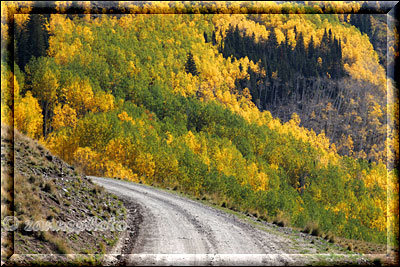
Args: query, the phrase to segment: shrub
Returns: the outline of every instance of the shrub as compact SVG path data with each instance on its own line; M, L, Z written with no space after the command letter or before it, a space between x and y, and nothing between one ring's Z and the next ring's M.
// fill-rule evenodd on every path
M37 178L33 175L32 174L28 180L30 183L35 183L36 179Z
M289 220L284 216L282 212L278 213L278 214L273 221L273 224L275 224L280 227L285 227L289 226Z
M261 214L259 218L263 221L268 221L268 219L267 215L263 214Z
M302 232L307 234L311 234L312 230L314 229L315 223L309 222L308 222L304 228Z
M321 236L322 233L319 227L318 226L312 230L311 235L316 236Z
M354 249L353 244L351 243L349 243L347 248L349 251L353 251Z
M377 266L381 266L382 264L382 262L380 258L377 258L373 259L373 264Z
M336 238L333 234L329 232L325 237L325 239L331 243L335 243L337 242Z
M46 182L48 183L45 183L43 190L43 191L47 192L51 194L54 194L56 190L54 183L50 182Z
M55 245L57 249L60 254L71 254L71 250L66 243L66 242L61 239L52 238L52 239L53 240L49 241Z
M92 193L96 195L103 192L104 190L104 188L98 185L95 185L93 189L92 188Z

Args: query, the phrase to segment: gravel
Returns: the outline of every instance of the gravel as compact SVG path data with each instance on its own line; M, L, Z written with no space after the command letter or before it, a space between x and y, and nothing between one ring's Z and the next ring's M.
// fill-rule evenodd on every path
M134 203L138 204L137 212L141 213L140 224L135 226L138 230L138 235L131 245L131 252L124 257L124 264L131 265L267 265L306 265L323 263L328 265L347 264L365 264L366 262L360 255L336 250L331 245L325 244L328 249L323 255L321 251L321 244L312 244L309 239L297 234L282 233L273 227L264 224L261 229L233 215L186 198L147 186L130 182L106 178L91 177L94 182L104 187L109 191Z

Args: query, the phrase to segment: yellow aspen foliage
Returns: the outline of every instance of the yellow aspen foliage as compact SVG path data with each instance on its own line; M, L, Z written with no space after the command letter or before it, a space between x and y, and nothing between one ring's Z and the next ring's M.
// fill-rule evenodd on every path
M85 26L78 25L75 29L75 32L81 37L82 41L86 42L86 43L90 44L94 41L95 37L94 37L92 32L89 27Z
M375 168L371 170L368 174L366 172L362 173L364 174L364 182L367 187L371 188L376 184L380 187L386 189L387 185L387 176L384 168L381 163L381 165L380 168Z
M70 164L75 164L75 160L74 155L75 152L78 148L78 138L71 138L69 131L62 131L60 132L51 132L44 141L43 137L38 141L51 151L51 152Z
M135 122L133 118L128 115L124 110L122 113L121 111L121 113L117 115L120 120L123 121L132 122L130 123L135 124Z
M49 22L46 27L50 34L49 41L48 55L54 57L56 63L62 65L68 64L74 57L77 54L81 51L82 43L79 38L71 38L72 34L76 28L73 21L66 17L66 15L56 14L52 14ZM83 37L90 42L90 34ZM64 38L57 38L58 34L64 36ZM68 36L70 38L65 38Z
M5 78L8 79L4 82L4 88L3 85L2 83L2 89L3 91L3 87L5 91L6 92L4 93L8 95L4 95L5 99L9 106L12 103L10 103L12 100L12 97L14 101L18 101L20 98L20 88L19 84L15 75L14 75L10 72L8 77Z
M16 24L17 24L20 29L21 27L21 29L26 27L26 25L30 18L29 12L31 11L32 7L28 7L27 9L21 11L21 13L25 13L23 14L15 14L14 16L14 20Z
M55 131L63 127L75 127L77 122L77 116L76 111L67 104L63 105L58 104L53 111L54 113L52 125Z
M260 187L256 188L256 191L260 190L264 191L268 191L269 187L268 189L269 178L267 174L261 171L261 172L258 173L259 186Z
M398 226L396 228L396 224L398 225L399 216L399 179L398 174L392 171L393 172L389 172L387 176L388 184L387 193L388 191L387 208L387 214L388 216L387 221L388 235L389 235L388 239L392 239L394 240L398 237L399 231Z
M137 174L132 172L132 170L123 166L120 162L116 162L111 160L109 160L104 163L104 168L105 170L104 175L107 177L117 178L121 178L129 180L135 182L139 182L139 180Z
M198 77L194 76L193 77L191 73L188 74L183 72L178 72L180 73L176 74L172 72L171 77L172 87L175 93L180 94L186 97L189 96L194 95L196 91L199 87L199 82Z
M200 157L207 166L209 166L211 162L210 158L209 158L207 142L206 138L203 136L195 136L190 130L184 137L184 141L187 146L196 154L200 156Z
M345 214L346 218L348 218L350 214L349 215L350 211L350 210L347 204L348 203L342 202L341 202L336 205L337 206L331 207L329 207L327 208L333 211L337 214L340 212L343 212Z
M167 144L169 145L173 142L174 138L172 134L168 131L166 132L167 138L165 139Z
M343 133L340 140L338 143L339 144L337 148L340 153L344 155L351 156L355 155L353 150L354 148L354 143L352 138L350 134L346 137Z
M25 97L17 99L14 105L14 125L19 131L32 138L38 139L40 137L42 130L43 118L42 111L38 102L36 98L33 97L30 91L28 91Z
M370 227L374 229L376 229L381 232L385 231L387 228L387 219L386 212L385 213L383 216L380 216L375 220L370 223L371 226ZM382 203L378 206L383 207L384 212L386 209L386 201L377 200L377 202L378 202Z
M217 147L208 146L210 150L209 152L210 164L223 173L228 176L232 175L237 177L239 183L243 184L248 182L248 176L250 175L246 168L248 164L241 154L232 143L231 141L226 140ZM255 171L253 174L256 175Z
M50 34L54 35L61 34L70 35L73 31L75 27L73 21L69 19L66 15L62 14L52 14L51 13L49 22L46 26L47 31L48 30Z
M201 145L197 142L197 139L195 135L190 131L189 130L185 137L185 142L188 146L194 153L199 154L201 149Z
M182 175L179 169L179 163L175 156L169 153L162 153L158 155L157 156L157 161L156 159L157 164L155 170L155 176L158 182L160 182L165 185L165 184L174 185L179 185L177 178L179 178L181 174Z
M299 126L301 121L300 118L297 113L293 113L291 117L290 123L295 126Z
M103 91L98 91L100 92L95 93L94 97L87 103L88 107L91 111L95 113L98 112L105 112L113 110L115 106L115 99L113 95L109 93L107 93Z
M132 77L140 72L140 68L137 68L134 63L133 61L129 61L127 68L127 72L130 77Z
M19 98L19 86L17 81L15 77L12 72L8 71L6 71L2 69L1 74L1 118L2 122L8 125L12 125L13 117L12 104L15 97Z
M369 158L375 161L379 161L377 160L380 159L380 155L378 146L375 144L373 144L368 154L368 158Z
M374 102L373 102L369 109L369 116L372 118L376 118L378 119L382 117L383 115L383 113L379 104Z
M256 192L261 187L260 183L258 169L257 165L254 162L246 166L246 170L248 177L247 182Z
M102 155L94 151L88 147L79 147L74 153L73 155L74 163L81 168L86 175L102 175L103 164L102 161Z
M73 1L55 1L56 9L58 12L59 13L65 13L68 7L70 7L72 5Z
M1 105L1 122L7 125L12 125L13 117L12 110L6 105L5 105L2 100Z
M275 30L276 38L277 38L277 42L280 44L285 41L285 36L283 32L278 28L273 29Z
M41 70L34 70L34 75L32 79L32 94L37 97L39 101L43 102L49 109L57 100L57 90L59 86L58 78L55 73L51 70L50 66L50 61L46 59L42 62ZM28 68L28 74L30 71Z
M249 100L251 100L251 95L249 90L246 86L246 88L244 88L242 93L243 97Z
M129 166L133 165L135 156L136 156L136 150L132 145L132 143L130 139L126 138L118 138L110 141L107 145L104 152L107 158L116 162L118 162L124 165L125 166Z
M62 88L63 96L65 97L66 103L76 110L77 116L81 116L85 114L92 107L93 99L94 95L89 80L74 79L70 84Z
M134 168L133 168L138 175L146 181L151 182L154 175L155 169L155 163L153 159L153 156L149 153L144 152L140 152L135 159L135 164Z
M32 9L32 1L4 1L2 2L1 3L1 13L2 25L8 23L16 22L15 23L20 26L23 26L29 18L29 13Z
M2 43L6 44L6 43L10 41L10 38L8 34L9 32L9 28L8 24L2 23L1 24L1 39ZM3 3L2 1L1 3Z

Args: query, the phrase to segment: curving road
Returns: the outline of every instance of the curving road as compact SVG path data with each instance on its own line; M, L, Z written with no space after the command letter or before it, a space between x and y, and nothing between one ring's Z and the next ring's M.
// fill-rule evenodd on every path
M109 191L115 194L132 200L141 206L143 221L140 226L139 234L132 251L126 263L132 265L222 265L302 265L326 259L328 260L331 253L344 253L330 250L326 255L321 255L321 249L315 242L311 243L309 238L304 238L302 234L290 235L283 233L268 225L264 225L262 230L240 219L233 215L207 206L195 201L144 185L118 180L106 178L90 177L96 183L104 187ZM338 260L337 254L334 260Z

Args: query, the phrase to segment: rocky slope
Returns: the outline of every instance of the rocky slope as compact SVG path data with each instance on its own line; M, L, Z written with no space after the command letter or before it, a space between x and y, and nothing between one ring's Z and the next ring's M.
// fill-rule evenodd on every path
M3 125L1 131L1 161L2 173L1 177L2 202L1 206L2 216L2 264L7 260L7 256L13 255L8 261L12 263L27 264L33 261L44 262L45 258L39 258L34 255L79 254L81 256L73 259L82 263L100 263L101 257L100 255L110 251L117 241L126 224L127 210L122 200L114 195L104 191L102 187L94 184L86 176L80 175L78 171L50 153L43 146L15 131L13 139L13 130ZM61 257L53 257L52 262L56 259L65 260ZM14 240L14 249L11 241ZM87 253L92 256L86 257ZM26 255L21 257L16 255Z

